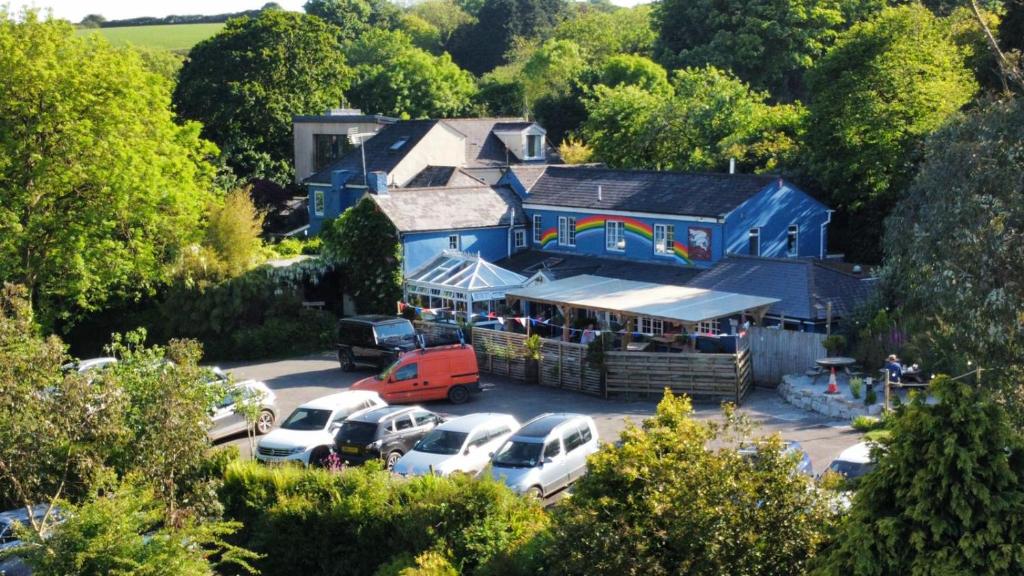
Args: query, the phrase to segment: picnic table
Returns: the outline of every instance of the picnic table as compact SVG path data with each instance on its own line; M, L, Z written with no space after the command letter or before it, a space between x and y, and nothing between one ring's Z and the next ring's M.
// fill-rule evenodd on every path
M819 377L825 374L829 374L832 369L841 369L847 376L851 377L855 374L849 369L856 364L856 359L849 357L828 357L815 360L815 362L819 370L812 380L812 384L816 383Z

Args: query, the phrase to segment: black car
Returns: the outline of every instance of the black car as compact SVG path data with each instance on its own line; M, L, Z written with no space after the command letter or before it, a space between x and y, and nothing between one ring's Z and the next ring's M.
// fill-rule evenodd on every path
M417 344L417 336L413 326L408 319L381 315L365 315L345 318L338 322L338 359L343 371L351 371L358 365L368 365L378 369L383 369L395 361L402 353L415 349Z
M360 464L373 459L382 459L387 469L391 469L401 456L411 449L415 444L435 427L444 421L439 415L417 406L388 406L369 411L345 420L335 435L335 450L341 459L350 464Z

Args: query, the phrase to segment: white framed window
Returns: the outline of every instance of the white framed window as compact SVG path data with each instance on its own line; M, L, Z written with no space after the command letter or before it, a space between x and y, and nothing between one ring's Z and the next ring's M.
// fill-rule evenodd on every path
M719 334L719 325L717 320L706 320L698 323L698 333L703 334L711 334L715 335Z
M640 317L640 327L639 332L648 335L662 335L664 330L663 322L661 319L645 317Z
M654 248L655 254L662 255L673 255L675 242L674 233L674 225L670 224L654 224Z
M622 252L625 251L626 244L624 222L620 221L608 220L605 225L606 235L606 249L610 251Z
M562 217L559 217L558 238L558 244L562 246L576 246L576 217Z
M748 235L748 255L760 256L760 228L750 228Z
M787 232L787 242L786 244L788 256L798 256L798 241L799 229L798 225L789 225Z
M514 229L514 242L515 248L522 248L526 246L526 234L525 230L521 229Z
M533 217L533 239L534 243L541 243L543 232L543 228L542 224L543 220L541 214L535 214Z
M457 235L450 235L448 238L448 243L449 249L456 250L460 250L461 246L460 237Z
M541 136L539 135L529 134L526 138L526 159L536 159L542 156Z
M315 190L313 194L314 200L314 214L317 216L323 216L325 208L325 200L324 191L320 190Z

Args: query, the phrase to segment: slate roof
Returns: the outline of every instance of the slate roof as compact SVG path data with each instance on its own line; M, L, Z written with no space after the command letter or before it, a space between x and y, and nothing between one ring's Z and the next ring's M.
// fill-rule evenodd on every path
M378 171L391 172L399 163L439 121L435 120L411 120L398 122L384 127L373 136L367 139L364 144L367 173ZM348 170L361 175L363 171L362 160L363 156L359 148L355 148L329 167L307 178L304 182L330 184L332 172L338 170ZM399 148L394 150L390 148L403 139L407 141Z
M401 233L508 226L514 209L517 226L525 224L524 212L515 193L507 187L484 186L462 187L405 188L390 189L387 195L369 195Z
M530 189L528 203L542 205L694 216L715 218L723 216L777 180L774 176L747 174L703 174L659 171L617 170L598 168L549 166ZM597 186L601 186L602 200L598 200Z
M622 258L602 257L560 253L551 251L527 250L495 262L496 265L529 277L542 270L548 278L553 280L586 274L613 278L681 286L687 286L688 282L700 273L700 269L673 265L642 262Z
M519 181L528 192L545 171L548 165L512 165L509 169Z
M451 179L456 170L455 166L427 166L409 181L405 186L407 188L446 186Z
M522 130L534 124L533 122L525 121L520 118L469 118L447 119L441 121L466 136L466 158L468 167L503 166L519 162L514 155L507 151L505 146L498 137L494 135L494 130ZM557 162L557 156L552 148L545 143L545 149L546 161Z
M493 129L496 131L513 131L520 132L532 126L535 122L525 121L516 121L512 122L499 122L495 124Z
M756 257L752 256L730 255L692 280L688 285L694 287L781 299L769 309L769 314L804 320L825 320L827 316L827 302L832 301L832 318L849 317L857 305L869 298L876 288L876 279L844 273L817 260Z

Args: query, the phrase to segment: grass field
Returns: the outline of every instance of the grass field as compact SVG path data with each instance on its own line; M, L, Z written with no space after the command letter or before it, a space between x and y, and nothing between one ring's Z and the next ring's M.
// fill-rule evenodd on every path
M187 52L193 45L217 33L225 25L221 23L201 23L195 24L161 25L89 29L79 29L78 34L100 33L115 45L131 44L180 52Z

